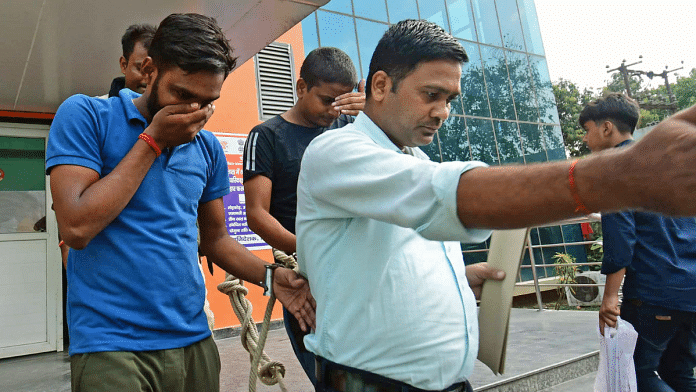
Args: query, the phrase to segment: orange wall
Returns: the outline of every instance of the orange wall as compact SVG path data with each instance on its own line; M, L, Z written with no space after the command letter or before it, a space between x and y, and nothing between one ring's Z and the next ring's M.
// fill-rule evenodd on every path
M259 119L257 90L255 76L255 65L253 58L240 66L228 76L223 86L220 97L215 103L216 111L205 127L208 131L241 134L248 134L253 127L261 123ZM205 269L208 297L212 311L215 315L215 329L241 325L233 311L228 297L217 290L217 285L225 280L225 272L215 265L213 276ZM295 64L295 69L298 76L301 65L304 60L304 51L301 24L297 25L275 41L290 44L292 48ZM269 297L262 297L262 289L255 285L244 283L250 289L247 298L251 301L253 308L253 317L256 322L262 322ZM273 261L271 250L253 251L260 258L269 262ZM277 301L271 319L282 319L282 308Z

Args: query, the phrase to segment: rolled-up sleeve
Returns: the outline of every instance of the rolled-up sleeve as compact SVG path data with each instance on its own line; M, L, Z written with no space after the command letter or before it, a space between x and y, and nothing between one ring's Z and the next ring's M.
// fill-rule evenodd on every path
M604 253L601 272L606 275L614 273L630 265L633 259L634 251L637 238L635 220L632 212L615 213L602 215L603 249Z
M482 242L491 235L489 230L469 229L463 226L457 215L457 188L461 174L471 169L486 165L481 162L457 162L435 163L381 147L359 132L346 127L340 131L340 144L342 148L340 154L335 154L338 135L332 131L314 140L305 152L300 175L300 188L307 187L307 201L315 205L304 211L313 211L316 215L305 219L322 219L364 217L414 229L426 239L440 241Z

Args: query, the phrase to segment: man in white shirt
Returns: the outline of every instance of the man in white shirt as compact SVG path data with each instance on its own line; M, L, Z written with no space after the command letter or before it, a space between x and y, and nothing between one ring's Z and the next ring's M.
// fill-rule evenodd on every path
M432 22L407 20L390 27L376 47L367 79L365 108L352 125L317 136L304 153L298 184L297 251L302 272L308 276L317 305L316 331L304 338L306 347L318 356L317 367L320 391L466 391L479 345L475 298L485 278L502 278L483 264L464 266L459 242L484 242L492 228L514 228L554 221L589 212L641 208L676 214L696 214L696 170L690 162L696 158L696 110L684 118L688 126L675 127L668 121L662 131L620 152L594 155L581 161L487 168L480 162L431 163L417 146L428 144L449 114L450 102L460 94L461 67L468 57L458 41ZM668 160L664 150L670 148Z

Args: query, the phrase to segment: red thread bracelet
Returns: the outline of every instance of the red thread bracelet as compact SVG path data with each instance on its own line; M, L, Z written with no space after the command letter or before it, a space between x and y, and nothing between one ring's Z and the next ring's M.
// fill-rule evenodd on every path
M571 163L569 171L569 182L570 186L569 186L571 194L574 200L576 205L575 212L578 213L582 213L587 215L591 213L584 204L581 199L578 193L574 175L575 166L579 160L577 159Z
M161 154L161 150L157 144L152 136L148 135L148 134L144 132L140 134L138 138L146 142L156 154L156 157L159 157Z
M63 240L61 240L58 245L59 248L63 246L65 243Z

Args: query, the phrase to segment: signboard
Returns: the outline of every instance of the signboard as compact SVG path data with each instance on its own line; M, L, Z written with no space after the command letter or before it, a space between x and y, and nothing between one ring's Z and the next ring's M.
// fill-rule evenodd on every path
M250 250L265 249L270 249L270 246L265 243L259 236L250 230L247 224L243 184L243 170L242 161L244 145L247 135L241 134L233 134L213 132L220 142L222 146L227 160L230 185L230 193L223 197L223 201L225 209L227 230L230 236Z

